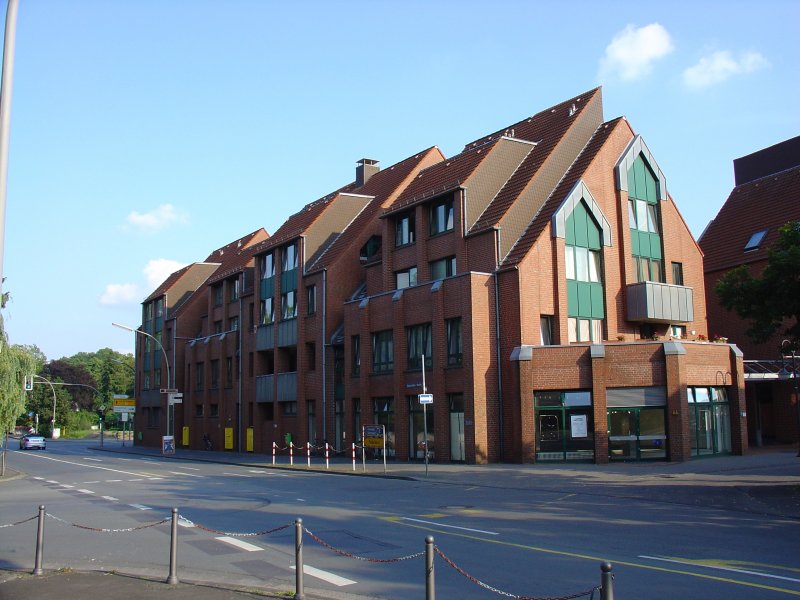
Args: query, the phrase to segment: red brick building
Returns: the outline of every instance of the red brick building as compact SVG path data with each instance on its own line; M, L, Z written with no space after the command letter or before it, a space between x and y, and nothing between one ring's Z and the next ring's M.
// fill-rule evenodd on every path
M665 176L648 147L623 118L604 121L599 87L467 144L462 153L447 159L434 147L383 170L370 159L359 162L356 181L311 204L289 219L273 236L252 245L253 287L241 282L238 314L248 325L237 329L229 348L214 356L198 353L199 340L219 335L214 324L223 321L210 301L192 318L199 329L183 357L181 422L192 431L187 440L195 447L200 430L211 433L219 447L266 452L290 439L297 445L326 441L342 452L361 439L363 425L384 425L388 455L402 461L422 459L425 428L434 460L469 462L571 460L685 460L698 455L742 452L747 448L742 355L734 345L707 343L702 255L668 192ZM236 398L221 396L213 413L206 405L209 361L226 361L231 356L243 358L231 384L240 390ZM221 267L205 285L229 288L232 275ZM433 394L433 405L419 405L419 393ZM207 376L198 390L198 368Z
M759 276L767 264L769 249L779 237L779 229L788 222L800 220L800 136L734 160L735 186L717 215L709 224L699 239L705 258L705 283L710 331L726 337L742 349L745 359L745 375L749 440L752 445L798 442L798 412L792 377L796 366L788 355L783 357L779 350L785 336L778 334L764 343L754 343L746 334L749 323L721 306L714 291L716 283L724 274L741 265L746 265L754 276Z

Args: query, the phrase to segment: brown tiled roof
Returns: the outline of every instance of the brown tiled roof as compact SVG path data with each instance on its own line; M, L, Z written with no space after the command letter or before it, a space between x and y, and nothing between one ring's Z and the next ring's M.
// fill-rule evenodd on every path
M542 233L546 231L554 214L575 184L580 180L607 140L617 126L625 120L621 117L602 124L595 132L589 142L571 166L540 210L528 228L513 247L506 258L502 262L503 268L515 265L521 261Z
M192 265L188 265L169 275L166 280L162 283L148 296L144 299L143 304L165 295L169 289L175 285L186 272L190 269Z
M327 195L304 206L301 210L289 217L269 239L262 242L254 250L253 254L258 255L297 238L304 233L336 198L340 193L356 193L356 182L352 182Z
M565 101L504 129L469 144L467 148L485 143L503 135L507 135L537 143L534 148L473 226L470 232L475 232L496 226L536 174L569 129L576 121L579 114L601 91L599 87Z
M743 184L734 188L717 215L708 225L698 241L704 255L704 269L706 273L767 259L767 249L778 240L778 229L789 221L800 219L800 170L799 166ZM758 249L746 252L744 249L752 234L763 230L768 230Z
M269 234L261 228L212 252L205 262L217 262L221 265L208 280L209 285L215 283L242 271L248 264L254 254L254 249L259 243L269 239Z
M373 221L377 214L392 196L400 191L400 187L420 164L427 159L436 158L443 160L444 158L438 148L434 146L418 153L374 174L362 187L353 191L357 193L375 197L369 204L328 248L313 265L309 266L309 271L321 269L332 263L348 246L353 237L359 235L365 225Z
M471 148L451 158L442 161L422 171L391 206L383 213L387 215L414 205L434 196L456 188L466 181L498 142L499 137L482 144Z

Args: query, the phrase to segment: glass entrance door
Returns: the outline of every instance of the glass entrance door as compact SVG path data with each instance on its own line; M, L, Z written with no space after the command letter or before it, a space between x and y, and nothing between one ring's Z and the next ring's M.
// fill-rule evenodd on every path
M657 460L666 459L666 425L664 408L659 407L630 407L608 409L609 449L610 460Z

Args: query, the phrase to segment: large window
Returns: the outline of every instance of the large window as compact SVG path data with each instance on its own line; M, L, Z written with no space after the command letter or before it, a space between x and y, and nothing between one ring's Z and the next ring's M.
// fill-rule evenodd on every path
M391 397L378 397L373 399L373 408L376 424L383 425L385 429L386 453L387 457L393 457L395 454L395 435L394 422L395 418L394 409L394 399ZM375 450L378 455L382 454L382 450Z
M455 255L450 257L444 258L430 263L431 280L438 280L453 276L457 273L456 266L456 259Z
M401 246L411 244L415 242L415 221L413 212L409 212L397 217L395 228L395 246Z
M407 335L407 368L410 370L418 370L422 369L422 357L425 356L425 368L430 368L432 364L431 351L431 323L408 327L406 331Z
M433 236L453 229L454 225L454 217L453 202L451 198L447 200L435 203L430 207L430 235Z
M228 284L230 292L230 301L237 301L240 296L240 280L237 276L236 278L229 279Z
M297 304L296 291L288 291L281 296L281 311L282 319L285 320L292 319L297 317Z
M731 453L731 443L730 410L726 389L722 387L688 387L689 426L692 446L692 455L701 456Z
M219 386L220 369L220 365L219 360L215 359L210 361L211 379L211 385L210 389L217 389Z
M647 163L640 154L628 170L629 219L633 264L634 280L640 282L647 281L664 282L663 254L661 244L658 191L659 182Z
M204 363L199 362L196 363L195 372L196 379L195 390L200 391L204 390Z
M534 394L536 430L536 457L538 461L590 460L594 458L594 420L591 392L587 390L577 390L575 391L541 391Z
M456 366L461 365L463 356L462 352L462 318L457 318L446 320L447 348L447 362L448 366Z
M262 267L261 276L262 279L272 278L275 274L274 254L271 252L262 257L261 262Z
M684 286L683 264L679 262L672 262L672 284L677 285Z
M396 289L402 289L417 285L417 267L412 267L405 270L399 271L395 273L396 279Z
M601 252L601 228L583 200L576 205L566 222L565 249L565 266L568 312L568 342L602 341L602 325L605 315Z
M307 287L307 314L310 315L314 314L316 311L316 285L311 285Z
M212 289L214 306L221 306L223 303L224 293L222 284L217 284Z
M387 330L372 334L372 360L374 373L386 373L393 371L393 334L392 330Z
M268 298L260 301L260 324L265 325L273 323L274 319L274 302L273 298Z
M296 269L298 265L297 246L296 242L285 246L282 253L282 271L285 272L291 270Z

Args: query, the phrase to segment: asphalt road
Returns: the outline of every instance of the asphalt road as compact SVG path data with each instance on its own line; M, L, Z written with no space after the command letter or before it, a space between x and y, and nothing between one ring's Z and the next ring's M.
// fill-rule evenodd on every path
M774 598L800 595L800 565L796 556L800 517L793 509L800 476L793 463L746 468L744 461L719 476L700 476L690 470L649 469L638 466L569 468L437 466L427 478L419 465L392 466L393 477L383 477L375 464L369 470L379 476L350 476L298 469L274 469L250 457L244 461L219 453L212 462L98 451L85 442L55 441L43 452L9 451L8 464L26 475L0 487L0 568L24 571L33 568L36 520L9 526L36 515L39 504L46 506L44 568L114 571L163 578L168 574L171 508L179 508L178 573L181 579L284 593L295 591L295 520L302 518L305 582L308 592L331 598L408 598L425 594L424 552L426 535L435 537L435 588L440 597L494 598L501 592L514 596L559 597L590 590L600 583L600 564L606 560L614 564L616 598L720 598L731 599ZM778 489L781 502L789 502L787 510L771 500Z

